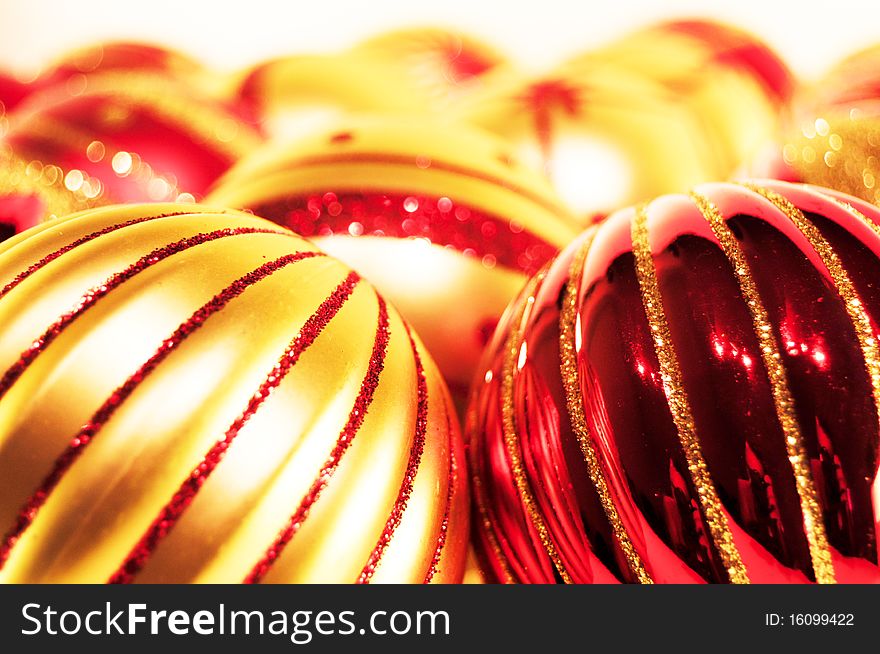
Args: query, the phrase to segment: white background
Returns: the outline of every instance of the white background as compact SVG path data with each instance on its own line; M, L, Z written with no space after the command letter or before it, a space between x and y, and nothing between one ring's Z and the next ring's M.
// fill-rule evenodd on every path
M437 0L430 2L411 0L173 0L0 0L0 66L30 76L67 48L103 39L144 39L176 47L222 69L232 69L285 53L326 51L344 48L364 37L390 28L426 24L460 28L500 48L516 61L538 70L657 19L700 16L725 20L755 32L769 42L802 76L817 76L845 54L880 41L880 0L564 0Z

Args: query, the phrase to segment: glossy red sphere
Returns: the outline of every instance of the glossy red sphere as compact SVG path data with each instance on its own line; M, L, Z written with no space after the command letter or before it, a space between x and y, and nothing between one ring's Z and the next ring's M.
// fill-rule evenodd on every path
M689 195L666 195L640 208L620 211L584 234L531 281L507 311L486 354L472 394L468 426L479 552L498 580L520 582L793 583L880 582L877 543L880 497L878 453L880 438L880 211L870 204L826 190L780 182L762 182L758 185L706 184Z

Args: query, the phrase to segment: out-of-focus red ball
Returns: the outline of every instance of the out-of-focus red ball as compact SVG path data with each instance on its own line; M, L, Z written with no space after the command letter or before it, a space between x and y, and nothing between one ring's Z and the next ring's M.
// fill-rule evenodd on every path
M864 202L832 191L774 181L742 185L705 183L689 195L666 195L639 208L620 211L586 232L531 281L508 310L485 355L472 395L467 426L480 549L497 579L528 582L880 583L877 549L880 417L880 211Z
M128 71L133 72L161 74L180 79L194 79L205 72L203 68L197 61L178 51L148 43L121 41L114 41L105 43L97 43L69 51L63 55L36 81L39 86L44 87L67 82L72 78L82 75L89 76L111 71L116 72Z
M261 140L257 133L228 106L190 87L184 82L162 75L125 72L106 72L76 78L31 95L15 112L4 140L5 148L24 161L60 167L67 188L102 203L199 199L210 184L241 156L253 149Z

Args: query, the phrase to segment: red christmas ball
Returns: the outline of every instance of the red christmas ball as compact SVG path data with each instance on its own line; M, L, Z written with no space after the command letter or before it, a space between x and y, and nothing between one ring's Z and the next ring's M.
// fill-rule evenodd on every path
M96 43L67 52L43 75L39 79L37 83L43 87L66 82L73 77L81 75L91 75L111 71L119 72L124 71L147 72L166 75L177 78L196 78L205 72L202 66L195 60L180 52L156 45L147 43L123 41L113 41L105 43Z
M232 108L180 81L164 75L136 73L125 71L81 76L31 95L14 113L5 140L7 148L23 161L60 167L68 190L83 192L98 203L199 199L209 185L235 161L259 143L261 138Z
M469 448L478 518L478 549L500 580L530 582L785 583L880 582L878 559L880 397L880 210L857 199L822 189L778 182L756 185L706 184L687 195L666 195L639 208L620 211L585 233L530 282L507 312L488 349L472 394L468 420Z

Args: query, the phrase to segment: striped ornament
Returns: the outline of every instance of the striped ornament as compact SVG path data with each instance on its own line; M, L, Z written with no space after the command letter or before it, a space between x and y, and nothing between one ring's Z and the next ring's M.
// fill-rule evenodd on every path
M599 583L789 583L880 582L877 553L880 428L880 212L870 204L832 191L780 182L702 185L689 195L666 195L638 208L620 211L584 234L532 280L508 310L486 354L471 400L467 427L479 552L500 581Z
M525 281L577 234L576 222L542 179L519 163L503 143L468 127L375 118L343 121L335 128L298 142L257 152L240 162L222 178L206 200L214 204L246 209L314 240L323 249L365 275L395 305L420 334L451 387L464 397L483 348L502 311Z
M467 543L467 491L460 434L446 389L432 361L399 315L358 275L295 235L255 216L182 204L112 206L86 211L41 225L0 244L0 530L0 582L448 582L462 579Z

